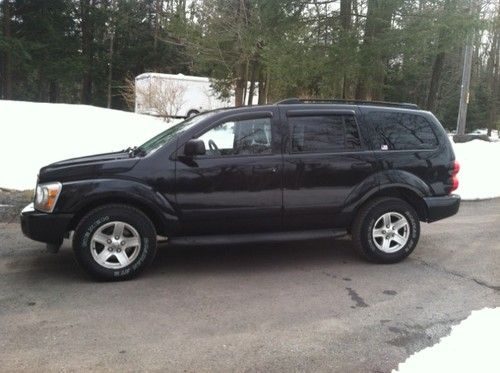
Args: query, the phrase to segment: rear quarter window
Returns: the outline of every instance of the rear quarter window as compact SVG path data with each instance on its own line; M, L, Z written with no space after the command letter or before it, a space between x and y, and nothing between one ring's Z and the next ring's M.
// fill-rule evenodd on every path
M421 115L416 114L385 112L373 111L366 114L376 135L375 145L377 149L390 150L410 150L433 149L438 146L438 140L432 124L426 118Z
M356 149L360 147L360 140L356 122L353 115L338 114L331 114L329 115L319 115L290 117L288 121L291 129L291 149L292 153L317 153L332 152Z

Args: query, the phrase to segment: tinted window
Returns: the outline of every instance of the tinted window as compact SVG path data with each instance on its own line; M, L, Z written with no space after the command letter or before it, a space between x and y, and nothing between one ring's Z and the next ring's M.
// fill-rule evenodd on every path
M350 115L323 115L319 116L306 116L290 117L289 122L292 133L292 152L322 152L337 151L345 149L354 149L360 146L359 135L354 116Z
M379 148L393 150L403 150L430 149L435 148L438 144L436 136L431 124L423 117L419 115L402 113L370 112L368 116L378 136Z
M214 156L243 155L268 154L272 153L271 122L270 118L255 119L236 121L230 121L220 124L201 135L199 138L203 140L207 151L207 155Z

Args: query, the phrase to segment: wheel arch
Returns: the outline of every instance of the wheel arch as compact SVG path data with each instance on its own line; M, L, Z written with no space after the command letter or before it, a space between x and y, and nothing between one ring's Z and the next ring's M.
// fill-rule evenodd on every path
M408 203L416 212L420 221L427 221L428 217L427 205L423 199L424 195L419 191L408 186L396 185L387 185L381 187L377 190L366 196L362 202L357 206L356 211L358 211L375 198L385 197L392 198L398 198ZM351 226L356 218L357 213L354 213L349 226Z
M146 202L138 198L120 195L115 195L113 196L104 196L91 199L80 205L73 217L68 227L68 230L74 230L82 218L88 213L96 208L106 205L117 204L121 204L133 207L144 213L152 222L155 227L157 234L165 236L168 234L168 225L161 213L155 208Z
M382 188L371 196L371 198L384 197L390 197L399 198L403 200L413 207L415 211L416 211L420 221L426 221L428 216L427 210L427 206L423 198L425 196L418 191L412 188L405 186L388 186L383 188Z

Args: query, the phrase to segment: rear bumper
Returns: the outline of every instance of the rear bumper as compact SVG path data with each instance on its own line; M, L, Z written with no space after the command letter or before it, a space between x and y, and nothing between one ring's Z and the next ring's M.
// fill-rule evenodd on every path
M31 239L42 242L53 244L61 244L68 227L73 216L72 214L52 214L44 213L34 210L33 204L29 204L22 210L20 218L22 231L24 235Z
M457 195L448 195L450 196L434 197L425 197L424 200L427 206L427 222L432 222L446 218L456 214L458 212L461 198Z

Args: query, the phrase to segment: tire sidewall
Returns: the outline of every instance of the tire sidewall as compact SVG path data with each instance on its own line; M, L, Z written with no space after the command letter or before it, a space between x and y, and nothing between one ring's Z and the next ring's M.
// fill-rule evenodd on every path
M386 262L395 262L401 260L409 255L417 245L420 233L420 226L417 214L416 213L411 206L404 202L394 202L390 202L382 203L372 208L362 225L362 243L365 249L373 256L379 260ZM381 216L388 212L395 212L404 216L408 220L410 232L408 240L404 247L393 253L386 253L377 248L372 237L372 231L376 222Z
M84 268L92 275L100 279L109 280L118 280L132 278L142 271L154 258L156 251L156 234L150 221L144 216L135 211L117 207L110 207L97 210L84 217L75 231L75 235L73 239L73 246L77 259ZM124 268L116 269L105 268L96 262L91 253L91 239L94 233L103 225L113 221L121 221L129 224L136 229L140 237L141 245L140 253L134 261Z

